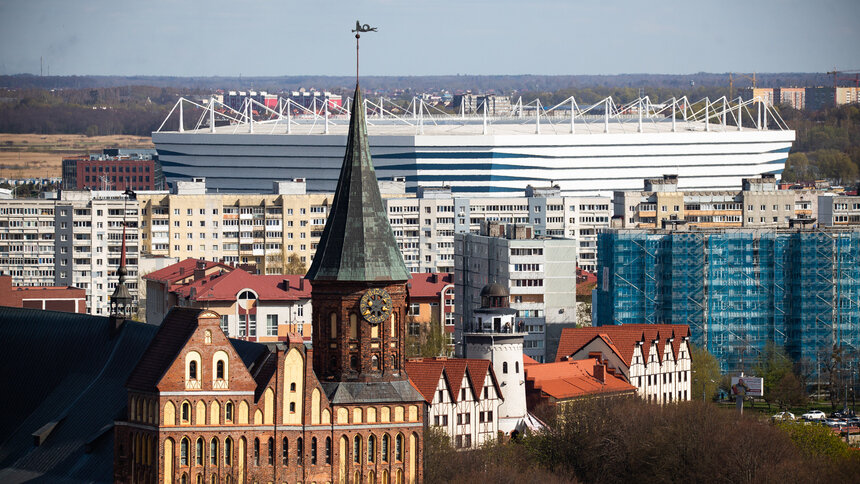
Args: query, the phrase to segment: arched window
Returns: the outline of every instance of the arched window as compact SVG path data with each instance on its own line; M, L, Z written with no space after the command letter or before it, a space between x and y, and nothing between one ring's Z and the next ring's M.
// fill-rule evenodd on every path
M362 443L360 435L354 435L353 456L353 462L357 464L361 462L361 445Z
M234 417L233 418L234 407L233 403L229 400L225 405L225 418L226 422L232 422Z
M232 476L228 474L225 478L225 484L232 484Z
M225 441L224 450L224 463L229 466L232 465L232 459L233 441L229 436Z
M313 436L311 443L311 465L316 465L317 463L317 438Z
M297 463L300 466L304 465L303 464L303 439L299 437L296 441Z
M375 463L375 436L372 435L368 437L367 446L367 463Z
M508 372L508 364L507 362L503 362L502 370L503 374L507 374Z
M182 403L181 408L181 417L182 423L189 423L190 419L190 403L186 401Z
M296 409L296 403L294 402L290 402L289 407L290 414L291 413L295 413Z
M189 447L190 443L188 437L183 437L180 443L180 466L187 466L189 461Z
M219 442L217 437L213 437L210 443L210 465L214 466L218 466L219 446Z
M284 466L288 466L289 458L289 446L288 439L284 436L282 443L282 465Z
M213 474L211 475L210 484L218 484L217 478L218 479L216 474ZM387 484L389 483L384 483Z
M349 316L350 339L358 339L358 319L356 314L352 313Z
M203 466L203 460L204 456L203 455L204 451L203 438L198 438L195 445L195 466Z
M519 361L515 361L515 373L519 373Z
M198 474L196 477L196 483L199 484L203 484L203 478L202 474Z
M395 461L398 462L402 461L403 443L403 438L402 434L398 434L395 439Z
M224 370L225 368L223 359L216 362L216 378L219 379L223 380L225 376L225 372Z
M387 469L384 469L382 472L382 484L390 484L389 475L389 473Z
M396 370L399 369L399 360L398 355L397 353L393 353L392 356L392 368Z
M194 380L198 379L197 372L197 361L193 360L189 362L189 379Z
M254 465L259 467L260 463L260 443L258 438L256 438L255 437L253 446L254 458Z
M296 392L296 384L295 382L291 382L290 387L290 392Z
M354 474L353 482L355 483L359 483L361 482L360 477L360 471L356 470Z
M332 312L329 317L330 319L330 330L329 332L330 338L336 338L337 336L337 317L336 313Z
M350 358L350 368L355 371L359 370L358 369L358 359L356 355L351 355Z
M206 330L204 334L204 343L207 344L211 344L211 336L212 334L210 330Z
M186 473L183 473L181 476L180 480L180 484L188 484L188 477Z
M390 437L387 433L383 435L382 440L381 456L382 462L388 462L390 453Z
M268 440L267 455L267 464L271 466L274 462L274 439L270 437Z
M371 358L371 365L373 370L379 370L379 359L377 355L373 355Z
M329 465L331 464L332 443L330 437L326 437L325 446L325 463Z

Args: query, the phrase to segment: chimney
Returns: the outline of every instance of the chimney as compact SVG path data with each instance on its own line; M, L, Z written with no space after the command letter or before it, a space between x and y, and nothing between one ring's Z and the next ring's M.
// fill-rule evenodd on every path
M300 291L304 291L305 289L305 279L306 278L302 277L299 280L299 289Z
M196 281L204 278L206 269L206 262L203 260L198 260L195 267L194 272L194 280Z
M605 383L605 366L599 363L596 363L594 367L594 377L602 383Z

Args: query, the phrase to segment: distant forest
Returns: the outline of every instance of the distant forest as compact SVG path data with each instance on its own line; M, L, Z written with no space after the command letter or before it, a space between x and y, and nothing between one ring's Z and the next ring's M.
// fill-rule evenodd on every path
M471 90L475 92L493 92L501 94L512 94L526 92L551 92L566 89L599 88L620 88L647 89L662 88L678 90L700 87L725 87L728 91L729 73L694 73L679 75L654 74L582 75L558 76L530 75L455 75L433 76L362 76L362 88L372 91L389 91L424 92L446 90L453 92ZM103 88L142 85L163 88L192 89L253 89L274 92L298 89L302 87L349 92L354 88L354 76L309 76L287 75L279 77L175 77L153 76L41 76L23 74L0 76L0 88L19 89L74 89ZM832 78L824 73L762 73L756 75L758 87L819 86L832 86ZM735 87L749 86L752 82L735 75Z

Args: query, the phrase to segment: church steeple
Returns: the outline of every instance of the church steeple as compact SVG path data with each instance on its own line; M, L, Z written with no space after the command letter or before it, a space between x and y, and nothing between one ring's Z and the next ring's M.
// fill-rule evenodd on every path
M126 266L126 228L123 222L123 227L120 262L119 266L117 270L118 282L116 287L110 299L110 316L119 319L124 319L133 317L135 313L135 309L133 303L133 298L126 284L127 269Z
M392 232L381 197L372 161L366 132L365 109L360 88L356 85L345 155L330 213L311 266L306 276L307 280L356 281L407 281L410 277Z

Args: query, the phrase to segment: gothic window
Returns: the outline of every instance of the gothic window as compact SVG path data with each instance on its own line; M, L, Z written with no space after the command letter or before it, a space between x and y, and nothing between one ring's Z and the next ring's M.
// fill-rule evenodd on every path
M219 445L217 437L213 437L210 443L210 465L214 466L218 466L218 459L219 453L218 449Z
M296 442L297 462L298 465L301 466L303 465L303 440L302 438L298 438Z
M253 449L254 465L259 467L260 463L260 443L258 438L254 439Z
M270 437L268 440L267 457L267 464L269 465L273 465L274 461L274 439Z
M189 451L189 440L187 437L183 437L180 444L180 466L187 466L189 461L188 457Z
M325 463L327 464L331 464L331 455L332 451L331 446L332 445L330 437L326 437L325 448Z
M203 452L204 447L202 438L198 438L195 445L195 466L203 466Z
M367 463L375 463L375 437L372 435L368 437L367 448Z
M402 461L403 455L403 438L402 434L398 434L395 439L395 461L399 462Z
M181 419L182 423L190 423L190 403L186 401L182 403L181 408Z
M371 359L372 368L375 370L379 370L379 359L377 355L373 355Z
M289 458L289 446L288 439L284 436L282 443L282 465L284 466L288 466Z
M353 462L357 464L361 462L361 435L354 435L353 458Z
M232 465L232 459L233 441L229 436L225 441L224 450L224 463L229 466Z
M317 461L317 438L313 436L311 443L311 463L312 465L316 465Z
M233 420L233 416L234 406L232 402L228 401L225 405L225 421L228 422L232 422Z
M387 433L383 435L382 440L381 456L382 462L388 462L389 458L390 437Z

